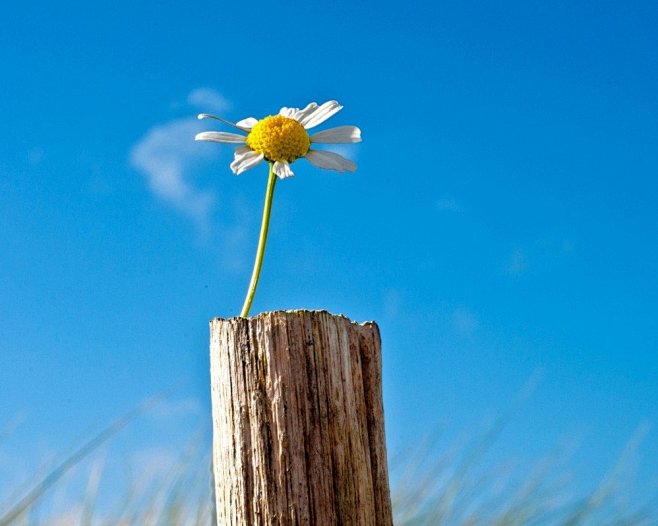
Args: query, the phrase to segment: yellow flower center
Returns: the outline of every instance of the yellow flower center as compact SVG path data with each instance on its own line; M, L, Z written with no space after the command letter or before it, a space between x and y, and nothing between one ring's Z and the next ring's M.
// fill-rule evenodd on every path
M291 162L307 154L310 146L310 138L303 126L293 119L278 115L273 115L260 120L251 130L246 139L246 144L253 150L264 155L265 159L272 161L284 161Z

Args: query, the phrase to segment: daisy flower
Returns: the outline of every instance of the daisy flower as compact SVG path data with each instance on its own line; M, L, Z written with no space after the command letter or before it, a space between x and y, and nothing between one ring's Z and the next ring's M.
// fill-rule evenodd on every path
M239 174L256 166L264 160L271 164L271 168L275 175L282 179L293 175L290 164L300 158L305 158L312 164L320 168L341 172L348 171L353 172L357 169L355 163L334 152L311 149L312 144L336 144L357 143L361 141L361 130L354 126L341 126L314 133L310 136L308 131L324 122L343 108L337 101L328 101L321 105L314 102L309 104L304 109L282 107L278 115L271 115L260 120L250 117L236 123L232 123L214 115L200 114L198 119L211 118L220 121L245 133L246 135L226 132L210 131L199 133L194 139L222 143L245 144L235 149L234 160L230 166L234 174Z
M246 135L226 132L212 131L203 132L196 135L195 140L245 145L235 148L234 160L230 165L233 172L239 174L256 166L266 160L269 165L269 171L262 222L254 266L246 297L240 316L247 317L253 301L262 266L268 232L275 185L278 178L282 179L294 175L289 165L300 158L305 158L312 164L321 168L340 172L357 170L355 163L334 152L311 149L312 144L337 144L356 143L361 141L361 130L354 126L339 126L309 135L308 131L322 123L342 109L341 105L335 101L328 101L321 105L313 102L302 109L282 107L278 115L271 115L260 120L250 117L235 123L230 122L220 117L204 113L197 116L199 119L212 118L241 131Z

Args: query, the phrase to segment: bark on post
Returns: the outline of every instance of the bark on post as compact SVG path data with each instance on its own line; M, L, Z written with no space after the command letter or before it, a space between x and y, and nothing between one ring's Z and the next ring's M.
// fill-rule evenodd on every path
M387 469L381 382L381 358L379 329L375 323L357 324L342 316L336 316L324 311L277 311L250 318L215 319L211 321L211 370L213 433L213 455L217 519L220 526L298 525L321 526L391 526L392 518Z

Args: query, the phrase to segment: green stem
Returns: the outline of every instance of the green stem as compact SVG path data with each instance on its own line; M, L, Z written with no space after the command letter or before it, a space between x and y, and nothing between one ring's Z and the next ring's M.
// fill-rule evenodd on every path
M266 193L260 234L255 261L250 283L240 317L247 317L253 301L258 282L263 260L267 238L274 190L277 178L273 168L273 163L270 163L270 167Z

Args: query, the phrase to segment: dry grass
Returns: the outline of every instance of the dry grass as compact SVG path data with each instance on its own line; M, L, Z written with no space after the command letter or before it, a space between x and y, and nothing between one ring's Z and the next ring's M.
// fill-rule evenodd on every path
M625 473L630 460L636 453L646 429L641 427L622 453L619 460L598 487L582 497L574 496L573 485L565 475L569 456L554 453L538 463L533 471L523 475L508 466L490 466L487 461L505 424L503 418L475 441L442 446L438 437L432 437L405 457L394 461L392 494L396 526L532 526L536 525L575 526L648 526L658 524L658 502L649 496L641 506L623 503ZM105 469L97 450L157 401L152 400L113 423L40 476L35 476L31 486L16 497L0 496L0 526L20 525L29 526L109 525L128 526L204 526L213 524L213 516L208 449L206 432L197 434L169 467L155 475L133 474L123 486L103 484ZM75 469L83 470L77 478L69 476ZM84 484L74 483L82 475ZM12 431L0 433L0 448L3 436Z

